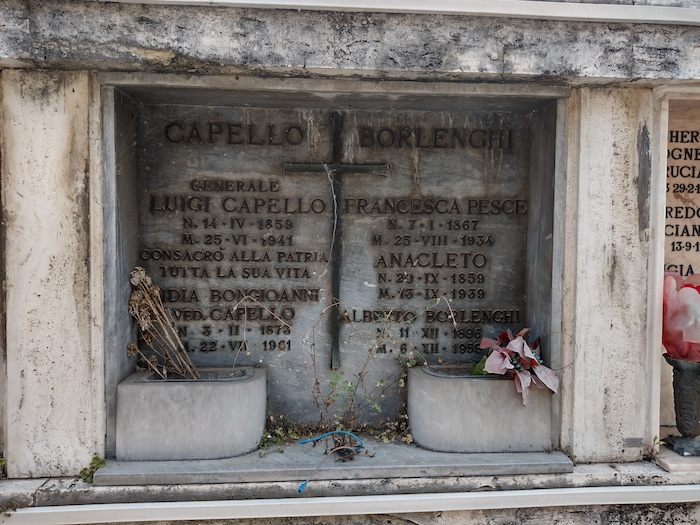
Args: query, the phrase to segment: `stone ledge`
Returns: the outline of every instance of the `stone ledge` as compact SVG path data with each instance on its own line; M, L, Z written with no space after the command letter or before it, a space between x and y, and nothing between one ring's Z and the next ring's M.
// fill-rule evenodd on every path
M39 478L35 479L17 479L0 481L0 506L8 508L17 507L24 507L35 506L35 496L37 492L48 480L45 478Z
M98 486L87 484L76 478L62 478L0 481L0 503L14 501L19 507L32 506L38 507L68 505L129 503L203 501L225 501L230 500L371 495L382 495L498 491L561 488L638 486L667 486L687 484L700 484L700 472L676 474L666 472L652 462L635 462L637 463L576 465L570 473L554 474L459 476L437 477L333 480L311 481L302 494L298 493L299 481L218 483L173 485L142 485Z
M658 465L667 471L677 473L700 472L700 457L694 456L684 457L666 447L660 447L659 453L656 455L655 460Z
M333 456L326 455L324 444L308 445L291 444L283 447L264 449L244 456L217 460L193 461L152 461L130 462L108 461L106 467L99 470L94 477L94 485L150 485L252 482L279 482L292 481L300 483L309 480L364 480L392 478L451 477L494 475L556 474L573 472L573 465L570 459L560 452L457 454L431 451L411 445L387 444L368 446L350 462L340 462Z

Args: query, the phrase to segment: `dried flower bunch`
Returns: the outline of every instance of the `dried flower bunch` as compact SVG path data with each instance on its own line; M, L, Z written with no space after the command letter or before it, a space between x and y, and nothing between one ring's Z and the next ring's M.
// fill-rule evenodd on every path
M159 287L153 283L151 278L143 268L137 266L131 273L130 279L133 289L128 305L130 315L137 321L141 337L151 351L147 356L137 345L132 343L128 345L128 355L138 355L148 368L152 370L161 378L176 377L192 379L200 379L199 374L180 338L169 314L163 305Z
M685 279L675 272L666 272L664 280L663 305L662 342L669 356L674 359L692 362L700 362L700 275L691 275Z
M480 364L486 373L503 375L514 380L517 392L522 395L523 405L527 405L530 391L534 387L548 389L555 394L558 390L559 380L554 372L544 365L539 353L539 339L530 347L523 337L529 332L529 328L525 328L515 336L508 330L500 334L496 340L483 338L480 345L480 349L490 349L490 354Z

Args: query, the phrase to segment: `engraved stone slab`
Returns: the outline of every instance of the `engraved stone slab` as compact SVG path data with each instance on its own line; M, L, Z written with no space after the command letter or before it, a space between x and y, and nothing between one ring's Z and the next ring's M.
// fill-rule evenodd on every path
M141 104L138 120L138 172L139 258L158 284L195 363L212 366L257 365L267 367L269 410L303 422L317 422L319 413L312 393L326 394L333 367L348 380L364 377L358 397L378 399L381 412L368 408L367 418L374 422L397 415L403 396L399 358L424 358L432 364L478 360L481 336L493 336L507 327L517 331L528 323L528 238L533 220L529 215L533 159L532 111L490 111L422 108L420 103L406 103L399 109L359 109L350 103L342 107L259 107L216 104L214 96L210 105Z
M326 142L320 139L329 126L319 110L257 110L244 108L159 106L143 108L140 131L140 181L139 202L142 262L161 286L165 304L172 309L174 320L196 363L215 366L260 365L267 367L273 411L296 414L297 418L314 418L309 401L313 383L311 348L326 349L329 345L329 331L324 313L330 303L330 264L332 208L328 178L317 174L284 176L283 164L328 155Z

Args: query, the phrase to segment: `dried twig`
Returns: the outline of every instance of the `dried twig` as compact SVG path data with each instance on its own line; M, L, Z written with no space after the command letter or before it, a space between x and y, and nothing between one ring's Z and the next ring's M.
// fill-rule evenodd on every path
M193 379L200 379L199 374L179 336L169 313L163 305L159 287L153 283L150 277L142 267L136 267L131 273L130 281L133 289L129 302L129 312L137 321L142 338L153 354L149 358L134 344L128 345L128 353L140 356L147 366L155 372L162 378L166 378L172 375Z

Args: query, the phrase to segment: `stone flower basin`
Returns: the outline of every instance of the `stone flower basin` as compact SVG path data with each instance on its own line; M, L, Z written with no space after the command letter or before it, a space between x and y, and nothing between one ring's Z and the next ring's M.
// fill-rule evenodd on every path
M408 373L408 412L412 435L415 443L423 448L444 452L469 453L494 452L522 452L541 451L551 447L551 393L547 390L537 390L532 392L528 405L524 407L521 396L515 391L514 381L497 376L470 376L471 365L439 365L409 368Z
M264 428L266 413L266 370L261 368L240 367L236 368L200 368L201 380L170 379L166 380L155 378L153 372L134 373L117 386L117 416L116 455L118 460L188 460L224 458L245 454L256 449Z

